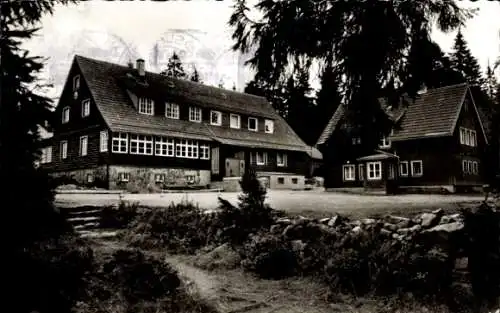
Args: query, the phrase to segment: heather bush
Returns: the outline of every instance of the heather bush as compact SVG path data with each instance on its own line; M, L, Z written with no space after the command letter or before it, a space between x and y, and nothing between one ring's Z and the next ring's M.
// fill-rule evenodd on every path
M100 219L100 228L109 228L122 229L127 227L138 215L139 203L135 202L131 203L124 201L120 201L118 207L109 206L105 207L101 210Z
M260 233L250 237L248 241L245 243L240 251L242 255L242 266L246 269L257 274L262 278L271 279L279 279L294 275L296 272L297 266L297 262L291 243L279 236L275 236L264 233Z
M185 202L186 203L172 204L166 208L158 208L139 211L138 216L130 225L131 230L125 233L125 239L133 246L145 248L164 248L171 252L192 254L198 249L207 245L213 236L210 231L213 220L212 216L203 212L203 211L191 203Z

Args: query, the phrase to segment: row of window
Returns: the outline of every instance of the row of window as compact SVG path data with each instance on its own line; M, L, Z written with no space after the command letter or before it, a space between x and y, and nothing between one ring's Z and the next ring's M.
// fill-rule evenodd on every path
M391 147L391 140L387 137L383 136L380 140L378 147L382 149ZM361 138L357 136L351 137L352 145L361 145ZM391 132L391 136L393 134L392 130Z
M477 145L477 142L476 131L462 127L460 127L460 143L463 145L474 147L478 146Z
M411 161L401 161L399 165L400 175L402 177L408 177L410 169L411 177L421 177L423 174L423 164L421 160L415 160ZM379 160L378 162L368 162L366 165L367 167L366 172L368 180L378 180L382 179L382 164ZM343 167L343 181L356 181L356 164L344 164ZM364 181L365 170L365 164L358 164L358 178L360 181ZM388 179L394 179L395 175L394 167L391 165L389 165L388 170Z
M194 159L210 159L210 146L207 144L199 144L197 140L181 139L176 139L159 136L140 135L123 133L114 133L112 140L112 153L126 153L144 155L153 155L169 157L178 157Z
M470 174L474 175L478 175L479 173L479 164L477 161L467 160L463 160L462 163L462 170L464 174L466 174L470 175Z
M266 152L257 151L255 152L251 152L250 155L250 164L263 165L267 165L269 164L268 153ZM279 167L285 167L288 165L287 158L287 154L281 152L277 152L276 157L276 165Z
M154 101L147 98L139 98L138 103L138 109L139 113L147 115L154 115ZM180 119L180 107L178 104L167 102L165 105L165 117L173 119ZM201 107L189 106L189 121L200 123L202 122L202 111ZM210 124L216 126L222 126L222 112L214 110L210 110ZM241 115L231 113L229 117L230 121L230 128L239 129L241 128ZM258 132L258 119L254 117L248 117L248 130ZM274 133L274 121L266 119L264 122L264 128L266 133Z
M84 118L89 116L90 114L90 99L85 99L87 100L83 100L81 104L81 116ZM62 124L65 124L69 122L70 116L70 108L71 107L67 106L63 108L62 113Z

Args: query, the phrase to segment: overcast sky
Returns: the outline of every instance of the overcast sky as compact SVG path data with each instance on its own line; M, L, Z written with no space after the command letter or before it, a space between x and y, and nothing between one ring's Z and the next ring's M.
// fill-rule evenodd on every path
M222 1L206 0L155 2L149 1L104 1L94 0L67 7L58 7L53 15L43 18L41 34L28 44L33 53L50 58L48 64L46 74L58 88L50 94L58 94L63 83L74 54L78 54L124 64L128 61L141 57L145 59L147 69L155 71L163 67L168 56L174 50L179 51L189 71L192 63L199 69L205 82L213 84L223 81L226 88L230 88L235 84L240 91L250 76L247 70L242 69L242 58L230 51L231 44L230 33L227 22L232 11L232 1L228 0ZM475 7L479 9L477 16L470 20L463 32L470 48L484 69L490 59L492 63L500 53L500 6L498 2L482 0L477 2L459 1L462 7ZM455 33L445 34L435 31L432 36L446 52L450 51Z

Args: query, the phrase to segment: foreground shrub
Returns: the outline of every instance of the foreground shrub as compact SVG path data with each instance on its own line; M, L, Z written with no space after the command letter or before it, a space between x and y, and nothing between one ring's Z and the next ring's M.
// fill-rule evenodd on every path
M221 230L221 237L223 242L229 242L235 245L240 245L248 238L249 234L254 233L262 229L269 229L273 222L275 214L269 205L265 204L266 190L261 184L256 175L255 171L251 169L247 169L244 174L240 183L242 190L242 194L238 197L239 201L237 208L224 199L219 198L220 205L219 206L220 211L217 216L218 222L218 226Z
M296 273L297 261L294 253L292 247L289 242L285 240L281 237L263 233L261 233L250 237L241 250L242 258L243 256L242 266L248 270L255 273L263 278L272 279L279 279L291 276Z
M100 228L107 228L122 229L127 227L137 217L138 213L139 203L135 202L134 203L130 203L126 201L120 201L118 207L109 206L105 207L101 210L100 223Z
M125 239L131 246L146 248L164 248L171 252L192 254L197 250L210 242L211 235L210 231L213 218L191 203L185 202L186 203L172 204L166 208L149 209L139 212L138 216L130 226L131 230L126 232Z

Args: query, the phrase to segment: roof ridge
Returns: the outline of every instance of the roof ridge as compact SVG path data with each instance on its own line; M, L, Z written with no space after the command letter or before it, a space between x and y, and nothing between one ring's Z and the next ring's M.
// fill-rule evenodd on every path
M182 79L163 75L161 73L149 71L146 70L145 73L152 75L156 75L165 77L174 81L187 82L185 83L196 85L208 87L215 88L234 94L243 95L254 98L261 99L265 99L266 103L268 101L265 97L247 93L243 92L236 91L215 86L205 84L200 82L196 82L189 80ZM122 67L125 68L128 66L117 63L107 61L93 58L76 54L73 56L76 58L82 58L90 61L108 64L109 65Z

